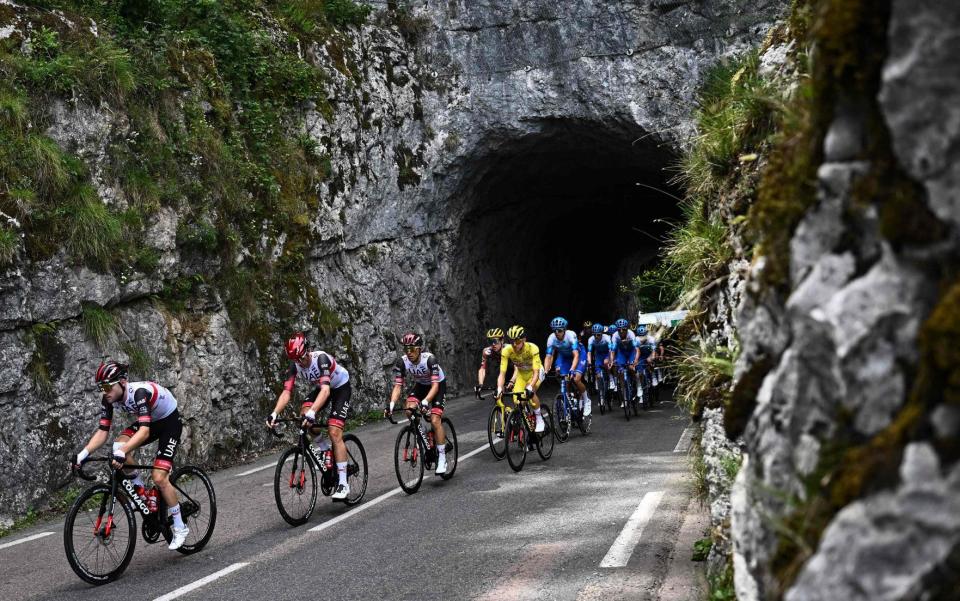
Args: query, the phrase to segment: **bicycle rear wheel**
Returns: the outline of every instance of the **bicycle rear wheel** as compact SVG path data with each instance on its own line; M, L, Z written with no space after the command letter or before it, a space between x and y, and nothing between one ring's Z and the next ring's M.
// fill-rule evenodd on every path
M552 412L546 408L542 408L541 415L545 423L546 427L545 431L537 435L537 450L540 456L544 460L548 460L552 455L555 443L553 431L555 426Z
M487 429L488 439L491 451L496 460L501 460L505 457L507 441L506 434L507 421L509 414L508 410L495 405L492 409L488 419L488 425Z
M411 424L400 430L396 438L394 457L396 474L401 488L408 494L414 494L419 488L422 482L424 473L424 461L426 450L420 440L417 431Z
M318 488L318 481L316 469L314 465L299 447L291 447L281 455L275 471L274 486L275 499L280 513L283 519L292 526L298 526L307 522L312 514L316 504Z
M70 566L81 579L93 585L101 585L116 579L126 568L132 558L136 544L136 526L133 512L127 504L118 498L114 504L112 516L107 514L111 501L110 487L100 483L84 491L76 500L67 514L63 531L65 552Z
M565 443L569 438L571 428L570 417L566 410L564 400L562 395L557 395L555 402L554 413L556 425L554 432L558 442Z
M441 419L444 430L445 438L445 450L447 465L447 469L445 473L440 475L443 480L449 480L454 474L457 467L458 459L458 451L459 449L457 441L456 432L451 420L445 417Z
M526 418L522 415L522 410L511 412L507 432L507 459L510 466L513 471L518 472L522 469L526 458L528 442L528 432L526 426L521 421Z
M184 522L190 529L187 539L177 551L186 555L200 551L207 543L211 537L216 523L217 512L215 492L212 484L203 470L194 466L186 465L175 469L169 479L176 489L181 509L181 515ZM172 533L168 527L162 530L165 538L169 544Z
M353 434L344 434L343 439L347 454L347 480L350 491L343 502L347 505L356 505L361 501L365 494L368 482L368 465L364 447L358 437Z

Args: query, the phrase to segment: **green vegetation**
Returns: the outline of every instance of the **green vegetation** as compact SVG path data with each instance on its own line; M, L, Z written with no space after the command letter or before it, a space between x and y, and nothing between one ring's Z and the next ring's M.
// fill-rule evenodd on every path
M41 520L49 517L61 515L65 513L84 489L81 485L70 485L52 494L46 507L42 509L31 508L24 516L16 520L8 527L0 526L0 538L7 536L15 532L29 527Z
M693 552L691 560L697 562L706 561L714 543L710 537L706 537L695 541L693 548Z
M81 318L86 335L95 342L98 347L102 350L115 338L116 322L112 315L106 310L99 306L91 303L83 303Z
M690 340L681 348L678 356L670 363L677 376L677 386L674 397L678 405L693 415L700 415L705 407L715 408L723 406L729 394L729 384L733 377L734 353L724 347L716 347L699 336Z
M15 229L7 227L0 226L0 267L11 264L16 253L19 243L19 237Z
M708 590L707 601L736 601L737 599L734 583L734 572L732 560L728 560L721 569L712 571L708 575Z
M145 348L140 344L135 341L126 341L121 344L121 348L128 357L129 370L132 377L136 376L140 378L148 378L153 367L153 360Z

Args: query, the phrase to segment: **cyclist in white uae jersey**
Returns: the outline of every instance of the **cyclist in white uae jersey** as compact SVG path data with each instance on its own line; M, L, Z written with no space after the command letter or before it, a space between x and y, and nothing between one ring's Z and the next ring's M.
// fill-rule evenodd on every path
M182 423L175 398L169 390L151 381L127 382L127 365L108 360L99 366L95 375L95 382L102 392L100 417L98 429L84 447L72 460L72 465L77 468L83 464L91 452L105 443L111 427L115 410L138 416L136 421L129 425L115 440L112 451L114 468L119 469L125 464L134 465L133 450L157 440L158 447L153 464L152 478L168 508L167 512L173 521L172 538L167 548L174 550L183 545L190 530L183 521L176 489L168 480L182 432ZM138 471L132 480L138 494L143 494L144 484Z
M388 408L384 413L390 415L399 399L406 375L413 377L414 385L407 395L405 406L407 411L419 403L425 407L430 407L429 420L433 429L438 456L436 474L441 475L446 472L445 433L442 425L446 388L445 374L435 356L431 353L422 351L423 341L420 335L411 332L404 335L401 342L404 348L404 355L399 358L393 368L394 385L391 394Z
M350 405L351 389L348 372L328 353L317 350L308 352L306 338L302 332L297 332L286 342L286 353L292 362L287 372L283 390L278 397L276 405L267 422L267 428L273 428L277 418L288 403L298 375L315 386L301 405L300 415L304 418L303 427L309 427L321 452L325 452L327 442L322 437L322 429L316 425L317 413L329 404L331 408L327 423L327 433L332 444L338 475L338 485L331 497L335 501L343 500L349 495L349 485L347 479L347 451L343 441L343 433Z

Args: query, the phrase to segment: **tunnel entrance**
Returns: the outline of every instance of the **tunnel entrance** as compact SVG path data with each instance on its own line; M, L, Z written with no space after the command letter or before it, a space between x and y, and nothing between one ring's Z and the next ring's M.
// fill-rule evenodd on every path
M678 190L669 183L670 169L676 162L674 151L636 127L613 127L593 122L545 122L537 133L489 142L489 151L462 168L473 170L457 201L468 207L461 221L452 284L461 303L462 332L476 332L477 341L489 325L524 324L534 341L542 345L549 334L548 322L554 315L564 315L578 329L583 320L610 322L620 315L631 317L637 313L632 297L619 288L656 257L670 221L679 218Z

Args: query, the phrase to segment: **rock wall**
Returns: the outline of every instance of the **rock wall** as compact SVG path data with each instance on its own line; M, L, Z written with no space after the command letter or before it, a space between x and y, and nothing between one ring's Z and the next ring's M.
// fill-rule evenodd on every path
M448 363L454 391L472 378L474 342L486 326L477 315L507 315L509 310L491 311L463 246L464 218L490 199L483 195L504 165L496 160L498 152L553 135L567 125L632 140L645 133L651 141L676 148L691 130L692 98L703 70L720 56L752 45L784 6L782 1L713 0L567 3L501 0L489 3L413 1L400 21L390 10L374 13L366 26L351 30L340 47L316 45L303 50L328 71L332 116L314 105L301 106L302 129L330 159L331 176L319 186L320 211L309 216L312 230L307 283L341 324L331 334L316 325L305 308L298 322L319 344L335 353L354 376L358 409L379 405L386 389L385 370L395 357L397 335L409 327L425 332L430 347ZM10 424L0 436L0 520L7 521L67 482L66 459L93 431L97 404L91 374L105 355L143 366L132 376L153 378L170 387L180 401L187 428L181 458L206 463L227 463L270 444L258 423L275 398L281 331L268 352L238 335L224 306L222 292L204 284L190 293L183 313L151 300L169 283L223 268L216 258L196 258L176 240L185 212L165 207L154 219L150 242L160 256L155 272L111 276L71 262L63 252L39 264L20 259L0 277L0 405ZM98 196L109 205L122 207L127 200L112 180L107 149L113 140L134 134L121 107L87 104L74 98L51 105L47 136L85 161ZM84 325L84 309L105 307L118 326L113 336L96 341ZM3 38L31 28L36 13L4 0Z

